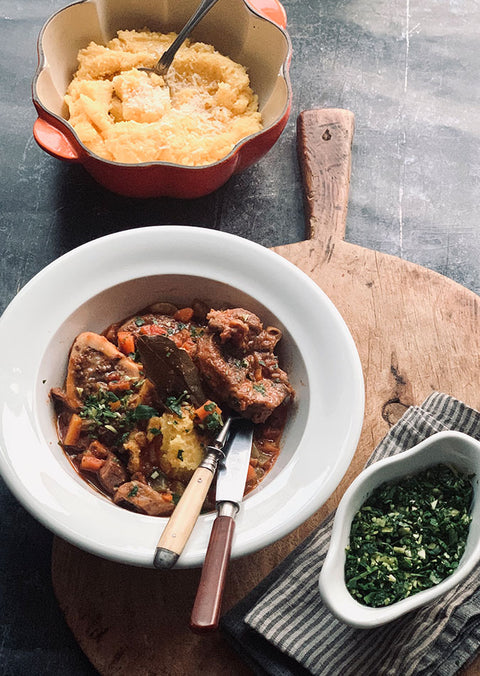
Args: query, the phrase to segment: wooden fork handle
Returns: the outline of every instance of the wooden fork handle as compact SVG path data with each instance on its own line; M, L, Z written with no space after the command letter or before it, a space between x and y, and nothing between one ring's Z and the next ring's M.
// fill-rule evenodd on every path
M198 589L191 615L190 628L197 633L203 633L215 630L218 626L225 582L230 556L235 524L234 518L230 516L217 516L213 525Z
M171 568L177 561L195 525L213 479L213 472L200 466L195 471L178 504L172 514L158 542L154 558L154 567L159 568Z

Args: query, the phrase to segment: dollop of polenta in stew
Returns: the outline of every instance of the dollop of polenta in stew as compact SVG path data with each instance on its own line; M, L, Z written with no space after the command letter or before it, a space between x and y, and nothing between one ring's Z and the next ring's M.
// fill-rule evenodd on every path
M281 436L294 393L286 372L280 368L275 349L282 335L278 328L263 325L259 317L244 308L213 309L196 300L190 307L179 307L167 302L159 302L106 328L102 334L86 331L77 336L70 350L66 379L62 388L53 388L50 393L56 409L60 443L79 474L118 505L151 516L168 516L174 509L193 473L204 457L206 447L219 433L227 415L237 413L256 423L245 493L255 488L278 458ZM203 505L205 510L214 508L214 487Z

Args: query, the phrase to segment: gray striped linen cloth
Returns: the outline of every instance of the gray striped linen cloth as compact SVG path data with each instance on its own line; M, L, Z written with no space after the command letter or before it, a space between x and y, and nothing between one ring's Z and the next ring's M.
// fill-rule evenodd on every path
M257 673L284 676L307 674L320 675L365 676L432 675L447 676L455 673L472 659L480 646L480 570L475 572L436 604L414 611L394 622L371 630L354 629L338 621L322 604L318 590L318 577L328 548L333 517L333 513L255 589L221 619L221 628L227 638ZM448 395L435 392L420 406L412 406L392 428L370 457L367 465L411 447L434 433L445 430L458 430L480 440L480 413Z

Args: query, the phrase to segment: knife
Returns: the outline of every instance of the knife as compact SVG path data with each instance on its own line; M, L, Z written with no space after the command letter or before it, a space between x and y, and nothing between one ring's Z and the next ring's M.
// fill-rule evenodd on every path
M163 569L173 567L183 550L197 520L221 458L225 457L223 450L229 438L231 425L233 418L229 417L225 422L218 436L207 448L206 456L195 471L170 518L158 542L154 557L154 567Z
M244 493L253 439L253 424L246 420L238 420L228 448L225 461L218 468L216 494L217 516L213 525L197 593L191 615L190 627L196 634L215 630L218 626L225 581L230 555L235 526L235 517L239 509Z

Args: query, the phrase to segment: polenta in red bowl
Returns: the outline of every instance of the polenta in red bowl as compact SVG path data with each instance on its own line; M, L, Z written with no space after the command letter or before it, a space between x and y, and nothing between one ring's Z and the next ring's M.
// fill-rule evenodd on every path
M259 160L277 141L288 120L292 96L288 72L291 52L283 8L276 0L257 0L258 10L244 0L221 0L204 18L178 52L165 78L140 71L144 67L152 67L196 8L195 0L161 0L153 6L100 0L84 0L68 6L53 15L43 27L38 40L39 63L33 83L33 101L39 115L34 125L34 138L44 150L62 160L80 163L104 187L126 196L194 198L210 193L222 185L232 176Z

